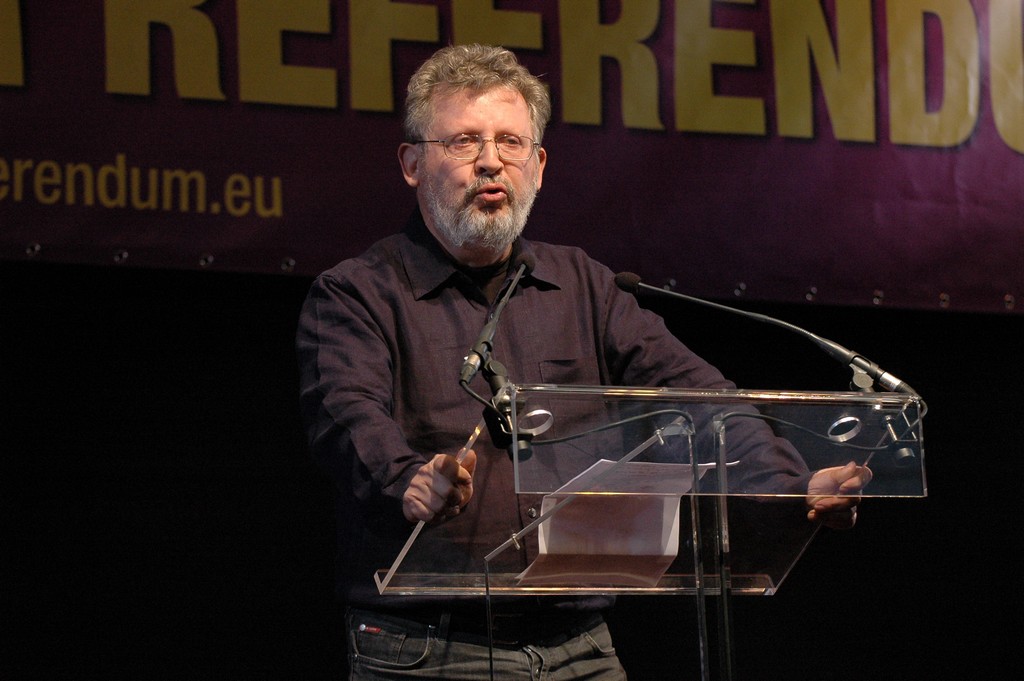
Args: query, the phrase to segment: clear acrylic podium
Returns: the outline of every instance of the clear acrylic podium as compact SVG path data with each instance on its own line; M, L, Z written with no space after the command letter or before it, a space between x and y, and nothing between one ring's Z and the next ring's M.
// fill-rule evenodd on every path
M507 436L517 494L527 509L523 527L499 541L480 541L455 521L417 527L392 565L382 567L375 576L381 594L493 597L603 594L687 595L696 598L703 678L709 678L711 662L705 600L718 596L718 678L731 679L730 596L775 594L819 528L806 519L805 495L810 472L853 462L870 467L873 476L861 497L923 497L927 494L921 421L926 407L918 396L894 393L652 389L510 384L495 400L508 414L501 433L490 433L495 442ZM468 446L486 429L484 421L469 436Z

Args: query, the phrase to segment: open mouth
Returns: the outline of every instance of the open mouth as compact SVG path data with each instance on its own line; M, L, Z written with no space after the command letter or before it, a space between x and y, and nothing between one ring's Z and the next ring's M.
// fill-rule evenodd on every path
M508 200L509 196L507 189L502 183L489 183L484 185L476 190L475 197L486 205L500 204Z

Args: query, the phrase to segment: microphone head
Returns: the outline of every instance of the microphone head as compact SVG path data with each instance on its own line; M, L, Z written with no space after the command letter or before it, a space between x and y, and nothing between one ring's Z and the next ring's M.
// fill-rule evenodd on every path
M626 292L634 294L638 293L641 280L639 276L630 272L621 272L615 275L615 283L617 287Z
M522 252L517 255L513 263L513 270L516 270L525 265L525 269L523 273L524 276L530 274L533 270L536 264L535 256L529 252Z

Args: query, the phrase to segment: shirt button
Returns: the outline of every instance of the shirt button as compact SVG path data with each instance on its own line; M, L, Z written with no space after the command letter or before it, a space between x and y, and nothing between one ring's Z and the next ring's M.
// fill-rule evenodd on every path
M537 508L531 507L527 509L526 513L529 518L534 519L538 516L538 513L536 509Z

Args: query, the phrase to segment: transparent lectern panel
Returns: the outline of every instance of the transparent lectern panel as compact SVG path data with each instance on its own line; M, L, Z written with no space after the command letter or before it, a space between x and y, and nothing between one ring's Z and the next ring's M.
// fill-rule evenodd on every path
M733 595L774 595L817 532L817 526L807 521L801 499L694 496L669 497L621 495L573 495L571 503L540 523L535 531L525 533L503 546L477 542L464 534L467 524L457 519L441 525L425 526L411 537L408 552L397 557L393 565L379 569L375 577L382 595L461 596L505 596L615 595L630 594L669 595L720 594L724 579ZM635 513L638 501L654 500L677 513L676 534L666 533L663 524L656 527L659 535L671 535L662 553L598 550L592 545L569 552L540 549L538 539L547 526L566 520L573 524L575 508L588 516L587 529L601 539L631 529L650 529L651 513ZM732 545L726 575L721 568L718 529L728 526ZM720 500L728 498L727 523L719 523ZM603 501L603 507L586 507L591 501Z
M477 454L512 467L515 489L496 490L482 482L471 503L505 507L519 524L497 526L470 512L441 523L417 526L391 566L382 566L375 576L382 594L446 595L685 594L728 592L743 595L773 595L816 533L817 526L806 519L804 496L811 471L853 462L871 467L873 477L863 497L918 497L926 495L921 424L924 406L918 397L887 393L819 393L681 390L524 385L509 387L509 403L517 406L509 427L513 451L493 447L485 435L475 444Z
M620 389L526 385L513 387L517 405L515 458L517 493L554 494L573 481L573 492L643 492L648 480L623 474L630 463L664 464L659 470L671 470L673 463L689 470L695 461L701 469L695 472L697 484L681 493L742 496L803 496L809 472L852 462L870 467L874 476L862 496L926 496L921 423L923 405L917 397L888 393L817 393L730 391L698 391L663 389ZM598 483L589 491L579 478L591 481L601 463L627 460L608 476L618 485L611 489ZM636 488L621 486L634 481Z

